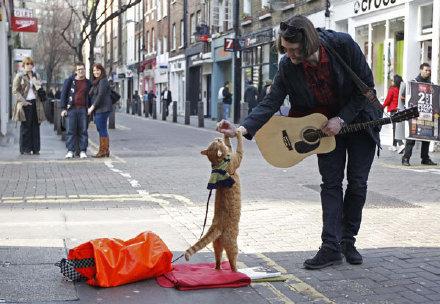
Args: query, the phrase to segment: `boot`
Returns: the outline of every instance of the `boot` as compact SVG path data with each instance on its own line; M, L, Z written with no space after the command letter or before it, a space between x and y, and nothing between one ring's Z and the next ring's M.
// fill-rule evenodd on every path
M105 137L101 138L103 139L103 156L101 157L109 157L110 153L109 148L109 137Z
M99 149L96 155L92 156L95 158L99 158L104 157L104 137L100 137L99 139L100 139Z

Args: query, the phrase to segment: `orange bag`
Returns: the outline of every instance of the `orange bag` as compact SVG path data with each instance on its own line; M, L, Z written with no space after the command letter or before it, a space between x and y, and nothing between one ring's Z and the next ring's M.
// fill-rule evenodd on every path
M140 234L134 238L126 241L115 239L104 238L92 240L69 250L68 260L73 261L78 261L94 258L94 266L90 267L76 268L74 269L86 278L88 284L93 286L108 287L117 286L159 276L172 270L172 254L164 242L154 233L148 231Z

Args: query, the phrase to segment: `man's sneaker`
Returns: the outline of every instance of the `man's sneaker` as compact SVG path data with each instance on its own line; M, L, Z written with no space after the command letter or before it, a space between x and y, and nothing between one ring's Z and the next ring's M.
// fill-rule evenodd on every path
M65 157L66 159L70 159L74 157L74 155L72 151L68 151Z
M363 259L361 255L357 250L353 242L349 241L343 241L341 242L341 246L342 254L344 255L347 262L354 265L358 265L363 263Z
M403 158L402 159L402 165L405 166L410 166L409 159Z
M394 146L390 146L389 145L388 150L392 151L396 151L398 149Z
M421 164L424 165L430 165L435 166L438 164L434 162L430 159L426 159L428 160L422 160Z
M87 158L86 152L82 151L80 153L80 157L81 159L86 158Z
M397 149L397 153L400 154L402 154L405 148L405 145L401 144L403 145L398 145Z
M333 250L330 248L325 246L321 246L319 250L316 254L312 259L307 259L303 264L306 269L320 269L333 265L340 265L342 262L342 256L340 252L338 251Z

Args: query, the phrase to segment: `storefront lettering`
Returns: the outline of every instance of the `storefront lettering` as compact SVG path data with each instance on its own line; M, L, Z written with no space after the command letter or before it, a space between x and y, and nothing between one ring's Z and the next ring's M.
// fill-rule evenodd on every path
M356 14L360 14L379 9L388 7L388 6L396 4L399 0L356 0L354 3L354 13Z

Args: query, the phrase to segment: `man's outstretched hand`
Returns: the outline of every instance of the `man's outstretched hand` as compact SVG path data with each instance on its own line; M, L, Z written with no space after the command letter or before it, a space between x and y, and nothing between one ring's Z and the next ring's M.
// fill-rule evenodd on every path
M237 129L234 124L226 120L221 120L221 121L217 123L217 128L215 129L219 132L224 134L229 137L235 137L236 135L236 131Z

